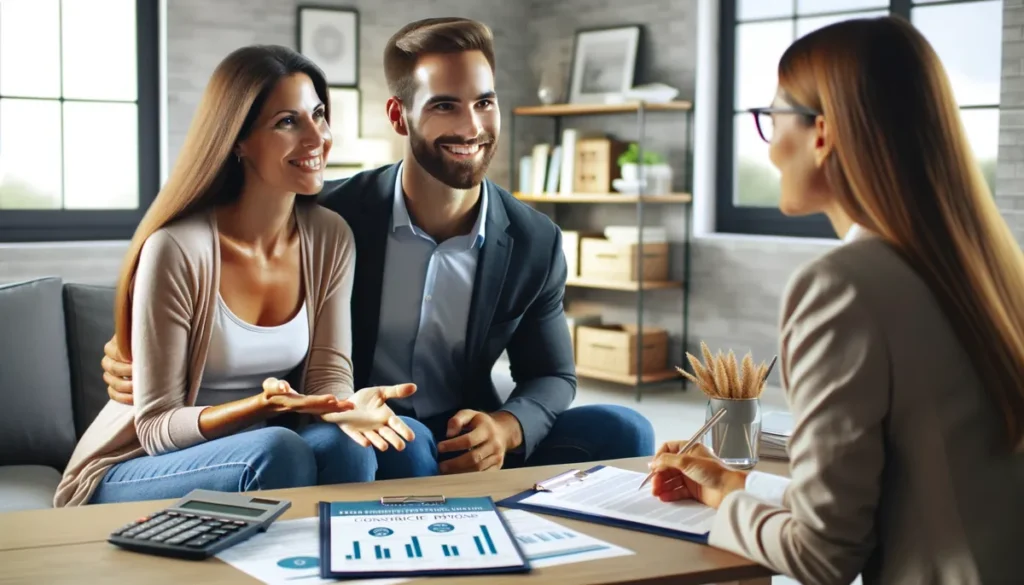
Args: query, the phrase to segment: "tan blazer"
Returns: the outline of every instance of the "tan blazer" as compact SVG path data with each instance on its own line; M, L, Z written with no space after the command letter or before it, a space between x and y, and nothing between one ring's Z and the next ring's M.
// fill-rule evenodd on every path
M133 287L132 340L134 407L109 400L79 441L66 468L54 499L54 507L85 504L112 465L129 459L184 449L206 440L199 428L199 415L203 408L195 405L210 342L220 278L220 254L214 213L204 212L183 219L157 231L143 245ZM306 359L289 378L294 389L305 394L331 394L345 399L352 394L351 334L350 303L355 260L355 245L350 227L340 216L311 202L296 204L296 218L299 232L302 276L309 321L310 343Z
M711 544L740 554L807 584L848 583L861 572L864 584L1024 584L1024 456L1007 454L1002 441L1002 418L987 396L961 344L928 286L887 243L867 234L804 266L790 281L782 305L780 361L784 388L796 424L789 445L791 478L780 508L760 501L748 492L734 492L724 499L709 537Z

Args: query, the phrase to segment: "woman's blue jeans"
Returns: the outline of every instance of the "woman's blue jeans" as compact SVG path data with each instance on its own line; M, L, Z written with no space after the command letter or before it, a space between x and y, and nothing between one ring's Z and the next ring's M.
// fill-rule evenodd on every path
M109 470L91 498L90 503L101 503L180 498L197 488L229 492L235 492L372 481L377 471L376 456L372 447L362 447L353 441L334 424L315 423L295 431L282 427L272 426L225 436L178 451L154 456L143 456L117 464Z

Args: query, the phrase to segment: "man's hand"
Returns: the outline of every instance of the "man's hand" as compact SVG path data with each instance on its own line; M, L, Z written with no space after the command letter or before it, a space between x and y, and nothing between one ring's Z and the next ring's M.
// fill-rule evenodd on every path
M380 451L387 451L389 443L401 452L405 447L405 441L412 441L415 436L413 432L386 404L387 400L411 396L416 390L415 384L400 384L392 386L380 386L361 389L347 399L356 407L348 412L326 414L321 417L324 421L337 423L344 432L357 443L365 447L371 444Z
M447 430L447 440L437 444L439 453L467 451L463 455L441 463L439 469L442 474L447 474L501 469L507 451L518 447L522 442L522 430L518 421L512 414L502 411L492 415L472 410L461 410L450 419ZM468 433L460 435L466 428L471 429Z
M112 337L104 346L104 356L100 363L103 370L103 381L108 384L107 392L110 398L119 403L131 406L133 402L132 369L131 362L125 359L119 352L116 341L116 337Z

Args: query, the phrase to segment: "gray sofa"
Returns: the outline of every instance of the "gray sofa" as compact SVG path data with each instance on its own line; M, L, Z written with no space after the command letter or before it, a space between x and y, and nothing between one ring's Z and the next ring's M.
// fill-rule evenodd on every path
M78 284L65 284L58 278L43 278L30 281L0 286L0 415L0 511L51 507L56 486L78 439L108 400L100 366L104 344L113 333L113 288Z
M24 509L49 508L64 468L79 438L108 400L100 366L104 345L113 333L113 287L65 283L60 278L44 278L0 286L0 452L0 512ZM506 397L513 385L508 371L498 367L495 372L495 384Z

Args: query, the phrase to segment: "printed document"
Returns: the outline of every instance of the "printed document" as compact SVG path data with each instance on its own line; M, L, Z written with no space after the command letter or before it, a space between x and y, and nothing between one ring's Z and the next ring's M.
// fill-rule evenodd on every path
M651 494L649 486L641 490L637 489L646 474L605 466L583 480L558 489L554 492L539 492L522 500L522 504L530 504L639 523L651 526L697 534L705 534L711 530L716 510L694 500L663 502Z

